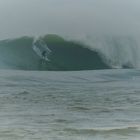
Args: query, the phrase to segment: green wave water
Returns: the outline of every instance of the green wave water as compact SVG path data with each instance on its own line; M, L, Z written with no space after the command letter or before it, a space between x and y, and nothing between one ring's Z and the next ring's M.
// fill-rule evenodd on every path
M93 50L91 50L86 46L80 43L72 41L68 41L64 40L61 36L55 35L50 34L38 38L38 39L33 38L35 37L24 37L13 39L9 39L0 41L0 68L3 69L7 69L28 70L52 70L59 71L80 70L88 70L101 69L105 69L112 68L105 61L103 56L98 52ZM50 51L49 55L47 56L47 60L43 58L42 54L43 50L39 49L42 47L42 48L48 46L47 47ZM35 42L43 42L42 46L36 46L37 47L36 52L33 48ZM47 46L43 46L44 44Z

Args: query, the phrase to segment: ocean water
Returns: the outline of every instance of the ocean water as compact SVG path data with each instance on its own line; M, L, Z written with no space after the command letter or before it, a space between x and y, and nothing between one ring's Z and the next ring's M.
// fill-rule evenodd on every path
M140 76L140 70L126 70L120 69L112 70L73 71L69 72L37 71L0 70L0 139L3 140L138 140L140 137Z
M27 0L22 1L16 0L0 0L0 12L1 18L0 31L0 140L140 140L140 45L140 35L139 0L85 0L74 1L70 0L41 0L43 1Z

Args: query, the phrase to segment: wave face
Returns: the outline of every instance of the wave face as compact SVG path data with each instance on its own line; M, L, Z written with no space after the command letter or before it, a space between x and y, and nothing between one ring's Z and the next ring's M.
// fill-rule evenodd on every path
M29 70L86 70L99 69L103 69L112 68L102 59L104 58L100 56L100 53L94 50L89 49L87 46L71 41L67 41L60 37L56 35L45 35L47 36L40 37L36 39L32 37L23 37L16 39L12 39L4 40L0 41L0 68L4 69L8 69Z
M139 54L140 50L139 44L137 40L130 37L117 37L119 36L111 37L104 36L96 37L92 37L88 36L87 38L80 39L65 37L63 38L57 35L53 34L50 34L36 38L32 37L24 37L13 39L9 39L0 41L0 68L5 69L33 70L56 70L60 71L79 70L90 70L99 69L122 68L140 68L140 58ZM70 41L74 39L76 41Z

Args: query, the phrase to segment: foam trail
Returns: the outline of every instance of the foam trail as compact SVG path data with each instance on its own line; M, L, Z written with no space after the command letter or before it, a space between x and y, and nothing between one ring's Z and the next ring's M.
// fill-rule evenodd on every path
M51 61L48 59L48 57L51 52L51 51L48 47L47 45L43 40L35 38L33 42L33 47L32 45L33 49L39 57L47 61ZM45 53L44 59L43 57L42 53L43 54L44 51Z

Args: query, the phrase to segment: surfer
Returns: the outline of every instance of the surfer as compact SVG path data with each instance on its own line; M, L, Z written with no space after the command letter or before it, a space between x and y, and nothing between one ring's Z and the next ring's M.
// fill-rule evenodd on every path
M47 58L46 57L47 52L45 51L44 50L41 54L43 59Z

